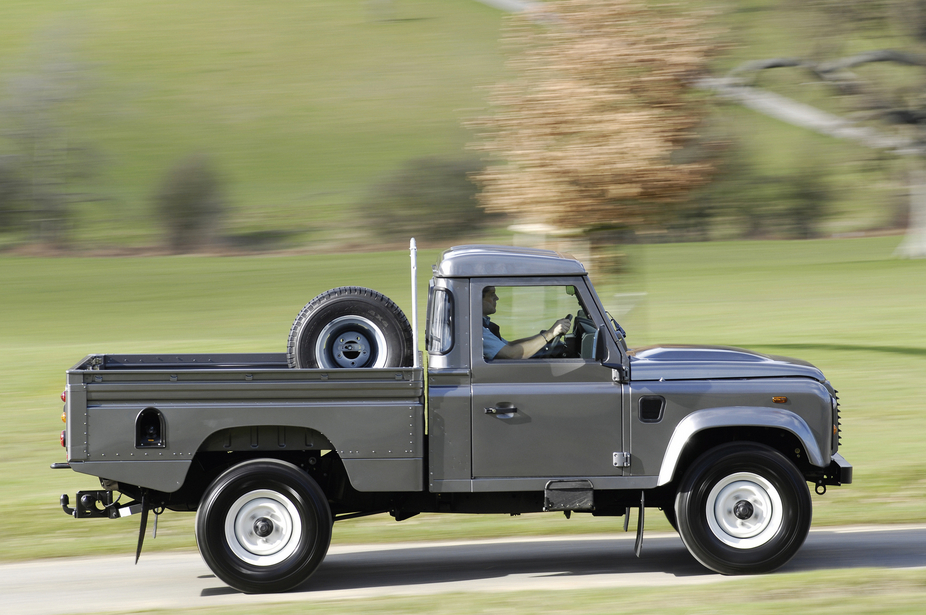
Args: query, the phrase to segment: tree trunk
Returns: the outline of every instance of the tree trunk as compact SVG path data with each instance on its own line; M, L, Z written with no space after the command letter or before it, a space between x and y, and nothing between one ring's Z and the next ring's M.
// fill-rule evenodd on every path
M923 159L917 159L915 165L909 170L909 199L910 213L906 236L895 252L896 256L907 258L926 258L926 170Z

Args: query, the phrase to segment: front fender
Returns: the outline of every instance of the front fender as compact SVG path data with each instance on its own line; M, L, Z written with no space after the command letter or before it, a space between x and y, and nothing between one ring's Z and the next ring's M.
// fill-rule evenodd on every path
M735 406L700 410L688 415L678 423L669 442L659 473L657 485L667 485L673 478L680 458L687 444L695 434L710 429L728 427L763 427L779 429L792 433L801 443L811 464L820 467L826 467L830 461L824 457L810 428L801 416L786 410L763 407L743 407Z

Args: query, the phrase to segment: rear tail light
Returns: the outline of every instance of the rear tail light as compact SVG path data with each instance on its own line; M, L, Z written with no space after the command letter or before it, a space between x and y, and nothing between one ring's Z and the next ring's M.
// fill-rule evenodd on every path
M60 434L59 439L62 447L66 448L67 444L66 430L62 430ZM62 422L66 424L67 422L67 410L66 405L62 411L61 418ZM60 395L61 400L66 404L67 402L67 388Z

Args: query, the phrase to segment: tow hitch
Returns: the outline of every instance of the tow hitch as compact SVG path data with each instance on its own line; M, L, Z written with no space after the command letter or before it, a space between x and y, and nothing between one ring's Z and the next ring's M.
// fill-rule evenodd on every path
M79 491L76 496L77 502L75 507L70 507L70 500L68 494L62 494L60 498L61 507L65 513L76 518L106 518L115 519L142 512L142 503L135 501L123 506L115 507L113 499L113 491L96 490L94 491Z
M150 507L146 503L143 496L141 501L135 500L123 506L116 506L119 500L113 501L113 491L97 490L95 491L81 491L77 493L77 507L70 507L70 500L68 494L62 494L60 498L60 505L65 513L76 518L106 518L115 519L141 513L139 535L135 561L137 565L143 545ZM157 518L163 511L163 507L154 510L155 515L154 538L157 536Z

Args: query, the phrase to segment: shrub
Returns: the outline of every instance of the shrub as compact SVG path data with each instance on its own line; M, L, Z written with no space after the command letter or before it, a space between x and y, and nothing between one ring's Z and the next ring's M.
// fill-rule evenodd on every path
M498 217L487 214L476 202L477 186L469 180L469 176L483 168L478 158L423 157L409 161L393 175L375 183L360 209L366 223L378 236L392 240L414 236L431 240L446 240L461 236L485 226Z
M219 177L210 158L200 153L184 158L169 170L162 181L155 198L158 216L165 228L167 243L173 252L188 252L211 246L216 242L225 208Z
M22 209L23 183L17 168L15 157L11 156L0 156L0 233L18 229L22 224Z

